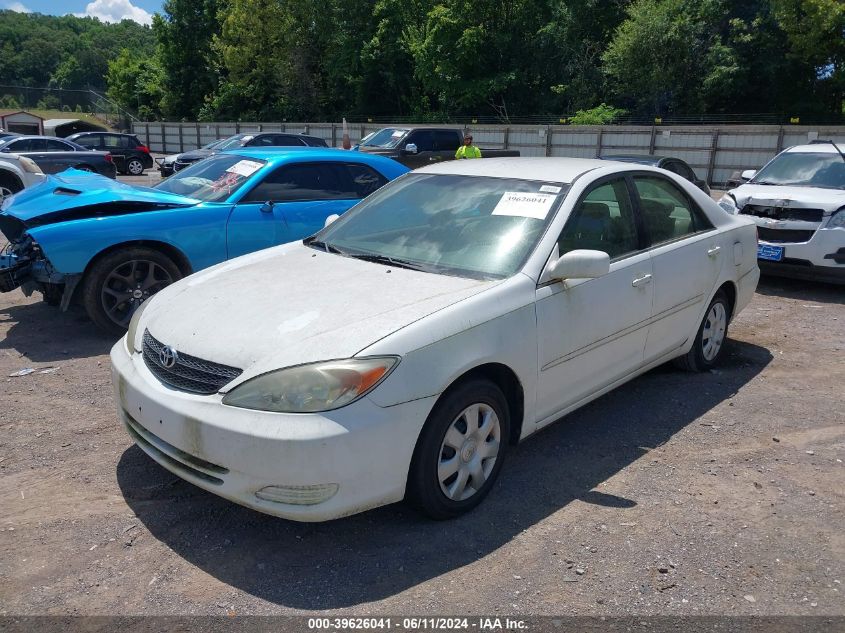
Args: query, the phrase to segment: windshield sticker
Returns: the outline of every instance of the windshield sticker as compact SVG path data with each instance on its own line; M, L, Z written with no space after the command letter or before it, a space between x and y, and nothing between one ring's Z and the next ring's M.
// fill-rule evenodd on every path
M491 215L499 215L525 217L533 218L542 220L546 218L557 197L556 195L545 193L505 192L493 211Z
M540 187L540 192L552 193L556 194L561 192L561 187L557 186L544 185Z
M219 193L225 190L230 193L233 188L237 186L243 177L241 174L235 173L227 170L216 180L209 184L213 192Z
M402 136L405 132L404 130L394 130L391 136L393 138L397 138Z
M225 171L246 177L250 176L263 166L263 164L259 162L247 160L242 160L230 167Z

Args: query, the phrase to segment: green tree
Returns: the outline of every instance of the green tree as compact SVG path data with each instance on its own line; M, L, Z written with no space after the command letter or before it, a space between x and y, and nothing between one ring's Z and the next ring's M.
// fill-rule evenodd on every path
M211 61L211 44L214 36L220 32L220 23L217 16L220 3L216 0L165 0L161 13L153 16L153 30L159 45L159 61L163 71L163 94L162 107L167 115L175 118L196 119L206 97L212 94L216 86L216 76Z
M142 119L156 119L162 116L161 103L164 95L162 87L164 72L158 61L158 56L137 57L129 49L123 49L117 58L109 62L107 76L109 98L125 108L136 112Z

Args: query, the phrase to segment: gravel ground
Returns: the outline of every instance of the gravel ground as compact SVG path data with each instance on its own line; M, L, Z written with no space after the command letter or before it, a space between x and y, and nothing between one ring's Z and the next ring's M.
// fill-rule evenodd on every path
M720 370L696 376L662 366L590 404L512 450L493 494L474 513L450 522L430 522L400 503L327 524L298 524L255 513L222 500L174 477L134 447L113 412L108 353L113 340L99 333L78 308L65 315L17 291L0 297L0 615L285 614L328 612L364 614L749 615L845 615L841 581L845 578L845 469L845 403L845 292L839 287L764 278L752 303L732 324L727 358ZM38 370L25 376L8 377L24 367Z

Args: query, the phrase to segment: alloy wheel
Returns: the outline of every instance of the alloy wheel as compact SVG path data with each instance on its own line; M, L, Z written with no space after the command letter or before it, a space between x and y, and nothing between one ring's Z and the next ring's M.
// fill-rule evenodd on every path
M145 300L174 281L169 272L158 263L146 260L132 260L120 264L109 273L102 286L100 294L102 305L109 319L121 327L126 328L134 312Z
M711 307L705 321L701 339L702 349L702 353L705 360L709 362L714 360L718 354L724 341L727 325L727 313L724 305L720 302L715 302Z

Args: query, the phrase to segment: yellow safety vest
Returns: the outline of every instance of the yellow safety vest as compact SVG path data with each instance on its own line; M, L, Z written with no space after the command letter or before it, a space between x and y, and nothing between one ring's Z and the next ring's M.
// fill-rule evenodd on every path
M472 145L468 146L462 145L457 149L455 156L456 159L467 159L482 158L481 150L479 148Z

